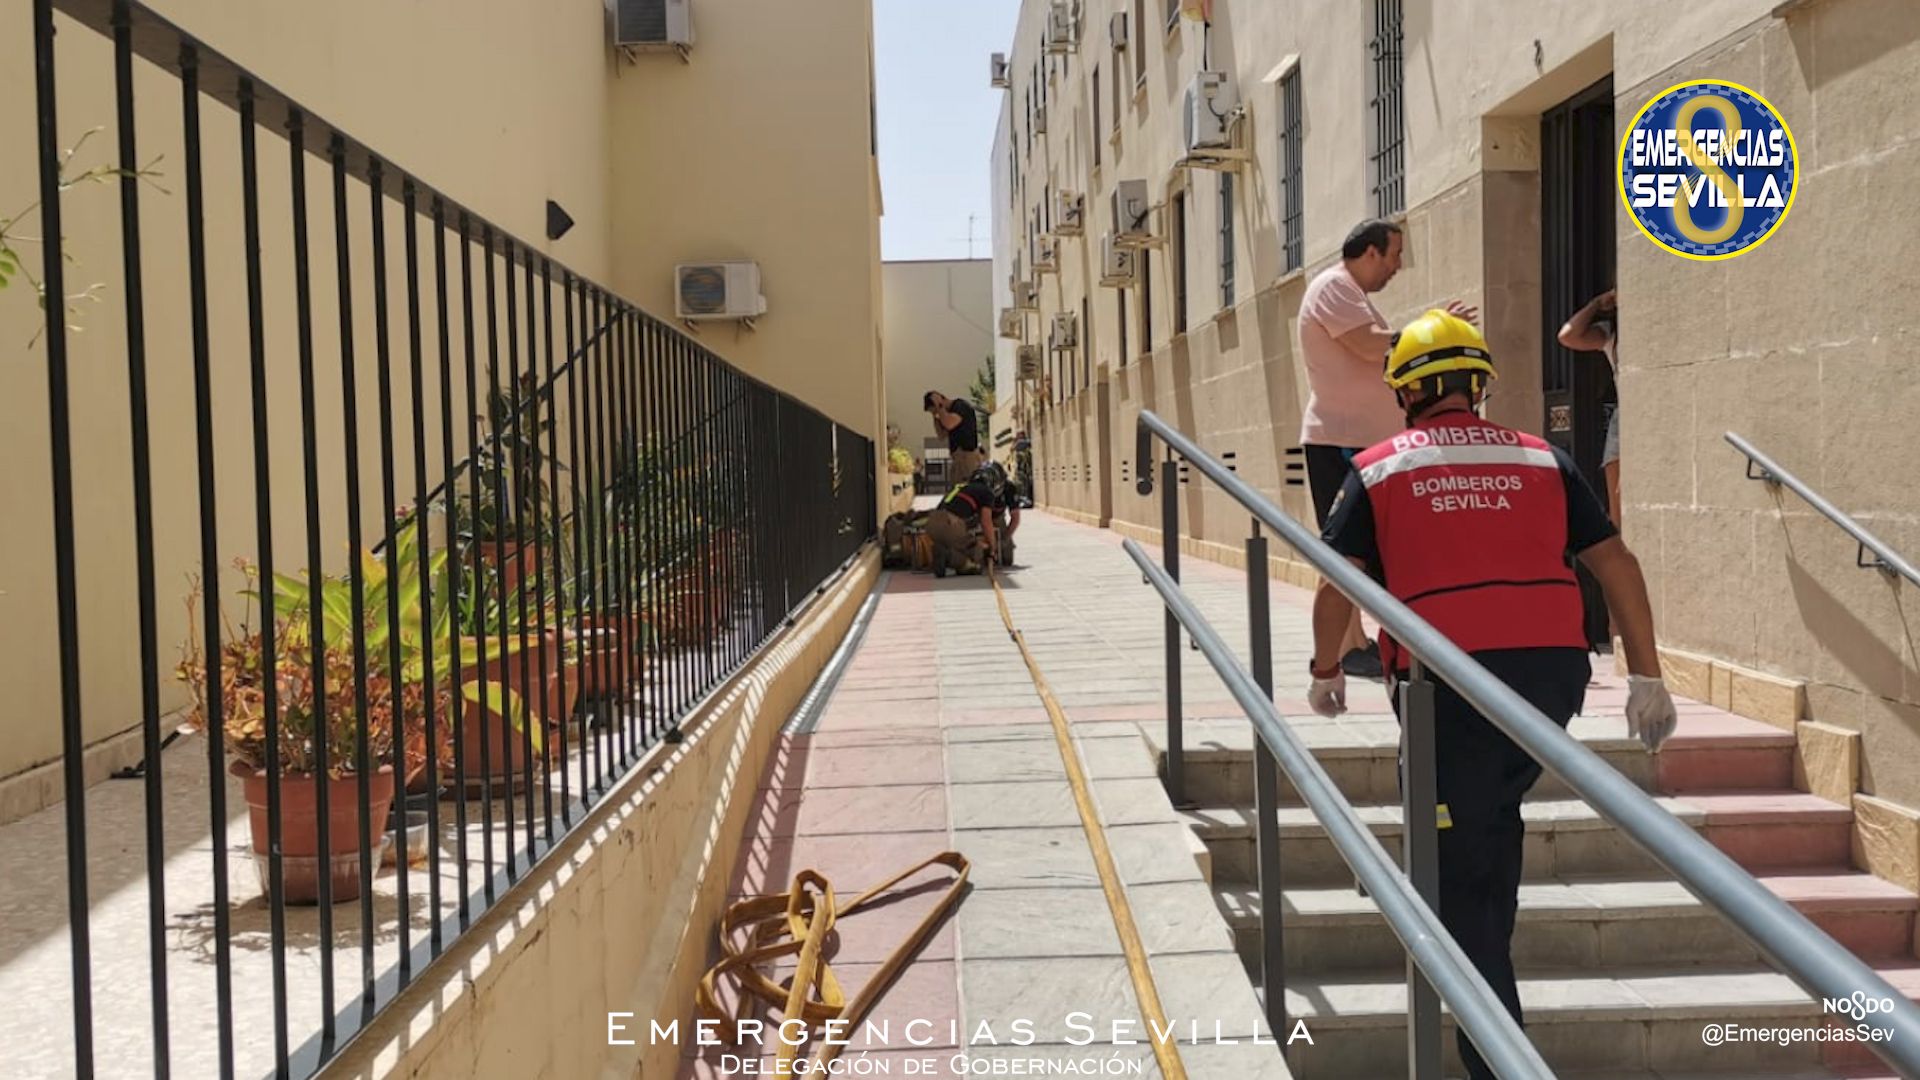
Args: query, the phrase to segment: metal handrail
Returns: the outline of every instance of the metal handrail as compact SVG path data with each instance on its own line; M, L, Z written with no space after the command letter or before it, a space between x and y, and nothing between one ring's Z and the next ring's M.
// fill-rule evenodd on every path
M1874 569L1903 578L1920 587L1920 569L1862 526L1851 516L1840 510L1795 475L1779 466L1774 460L1737 433L1729 431L1724 434L1724 439L1748 459L1748 478L1787 487L1854 539L1859 545L1857 563L1860 568ZM1876 556L1870 561L1866 558L1869 550ZM1760 474L1754 475L1753 468L1758 465Z
M1883 1059L1914 1075L1920 1075L1920 1007L1654 800L1324 542L1156 414L1143 409L1136 425L1141 495L1151 494L1150 454L1155 435L1297 550L1322 576L1376 619L1393 637L1501 731L1655 859L1696 896L1719 911L1777 967L1811 995L1824 999L1850 998L1856 994L1883 999L1890 1007L1854 1020L1854 1026L1883 1034L1865 1044ZM1162 537L1163 544L1177 544L1177 537Z
M1503 1078L1552 1077L1553 1073L1483 977L1364 822L1348 800L1210 624L1163 569L1153 564L1139 544L1128 538L1122 545L1220 676L1307 805L1326 828L1331 841L1356 874L1411 957L1451 1007L1481 1053ZM1269 985L1268 994L1284 992Z

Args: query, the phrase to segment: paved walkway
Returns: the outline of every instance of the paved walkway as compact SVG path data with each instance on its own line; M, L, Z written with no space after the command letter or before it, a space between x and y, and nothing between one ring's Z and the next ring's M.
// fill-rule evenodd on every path
M1073 1059L1087 1075L1114 1057L1140 1067L1118 1075L1160 1076L1046 713L984 579L892 573L870 627L813 734L785 736L763 783L752 833L731 886L735 896L784 891L799 868L820 870L845 897L939 851L955 849L972 860L972 891L871 1017L893 1025L887 1046L857 1034L843 1058L866 1052L895 1062L892 1075L903 1075L905 1058L936 1059L928 1076L954 1076L956 1051L978 1058ZM1001 577L1011 610L1072 726L1168 1019L1175 1021L1188 1075L1252 1080L1288 1076L1203 875L1206 853L1169 807L1141 727L1164 724L1163 610L1114 535L1029 513L1019 535L1022 566ZM842 923L836 965L849 995L933 903L937 883L926 892ZM1275 686L1283 708L1304 708L1308 595L1298 589L1274 587ZM1230 642L1246 642L1245 577L1238 571L1188 559L1183 576L1189 592ZM1241 715L1198 651L1184 654L1186 713L1196 719ZM1390 722L1383 690L1356 683L1350 698L1352 723ZM714 1052L685 1071L701 1078L743 1074ZM1034 1046L1009 1046L1022 1036L1015 1020L1031 1021Z

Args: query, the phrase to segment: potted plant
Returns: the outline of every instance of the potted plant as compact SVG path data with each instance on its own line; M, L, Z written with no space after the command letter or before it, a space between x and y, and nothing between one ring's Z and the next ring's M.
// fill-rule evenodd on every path
M283 899L289 903L314 903L319 899L321 874L328 875L334 903L358 898L360 877L361 783L366 783L365 823L370 835L382 837L393 797L392 748L397 731L406 742L403 754L409 770L425 761L425 740L408 728L407 718L423 714L428 687L421 682L404 683L396 716L390 674L385 665L367 665L364 718L360 713L351 636L324 632L317 668L305 613L276 613L273 618L275 655L266 655L264 634L244 621L237 627L229 621L220 649L218 697L231 772L242 779L249 809L253 851L264 889L271 890L269 853L276 847L282 857ZM206 659L192 642L176 673L192 696L187 724L204 731L210 717ZM268 824L269 777L278 774L281 828L276 841ZM328 849L320 848L319 807L321 786L326 786ZM276 690L275 713L266 711L268 683ZM354 770L362 760L371 768L364 777ZM243 562L240 567L252 580L253 569ZM270 729L275 737L271 755L267 744ZM248 589L249 611L257 593ZM324 747L325 771L319 767Z
M482 419L488 436L470 457L467 467L473 471L472 491L455 501L456 531L464 543L478 545L483 559L498 570L509 592L537 578L543 551L556 534L556 500L547 482L550 466L544 443L552 421L541 414L537 379L529 372L512 389L489 391L487 415ZM553 470L565 467L553 462Z
M459 590L445 590L455 600L446 614L451 624L447 632L458 643L462 662L464 763L469 783L485 779L509 782L522 775L530 746L535 759L543 753L546 729L569 716L580 688L578 647L561 605L554 597L539 603L530 581L509 585L505 569L482 562L476 575L470 566Z

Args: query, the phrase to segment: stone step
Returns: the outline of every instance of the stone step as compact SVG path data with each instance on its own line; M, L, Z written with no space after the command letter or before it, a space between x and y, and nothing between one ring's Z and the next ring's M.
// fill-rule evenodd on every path
M1656 956L1675 964L1757 964L1763 959L1756 948L1729 923L1676 882L1665 878L1559 878L1523 884L1513 943L1513 959L1518 969L1616 967ZM1851 951L1871 961L1910 957L1920 897L1863 872L1763 875L1759 881ZM1284 948L1289 974L1399 971L1406 953L1372 902L1351 887L1286 889L1283 902ZM1258 890L1245 886L1219 890L1216 895L1242 957L1257 979L1261 937Z
M1752 1079L1817 1075L1825 1063L1821 1042L1731 1042L1709 1047L1702 1036L1707 1024L1802 1028L1826 1026L1819 1003L1782 975L1755 965L1712 967L1643 967L1602 972L1582 968L1521 972L1519 986L1527 1034L1554 1071L1653 1072L1661 1077L1694 1072ZM1295 1041L1288 1060L1294 1074L1322 1080L1365 1080L1406 1075L1407 993L1403 974L1372 977L1336 976L1290 978L1286 990L1289 1029L1294 1019L1304 1020L1314 1041ZM1443 1040L1450 1077L1460 1075L1449 1014Z
M1628 736L1624 717L1616 713L1573 718L1567 730L1614 768L1648 792L1791 789L1794 736L1780 729L1703 706L1687 705L1675 734L1657 755L1649 755L1638 740ZM1282 713L1340 790L1354 803L1398 801L1398 724L1390 715L1347 715L1332 721L1308 713ZM1204 805L1250 804L1254 796L1254 738L1250 723L1236 718L1189 720L1183 729L1183 756L1188 797ZM1544 772L1528 796L1537 800L1571 799L1573 792L1556 776ZM1165 724L1144 723L1140 726L1164 775ZM1281 774L1282 803L1296 806L1301 802L1290 781Z
M1656 797L1656 801L1750 871L1840 869L1849 866L1852 810L1804 793L1778 792L1708 792ZM1643 849L1582 801L1540 800L1524 803L1526 879L1537 881L1560 877L1657 876L1665 872ZM1282 868L1289 886L1350 886L1354 876L1308 807L1284 806L1279 809ZM1181 814L1209 849L1215 885L1253 882L1256 878L1254 821L1250 810L1239 807L1201 807ZM1399 805L1365 804L1355 808L1393 858L1399 859L1402 816Z

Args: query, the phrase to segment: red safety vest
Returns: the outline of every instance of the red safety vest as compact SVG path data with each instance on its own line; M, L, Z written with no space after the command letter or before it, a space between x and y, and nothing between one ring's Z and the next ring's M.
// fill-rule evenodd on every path
M1372 509L1378 549L1388 591L1466 651L1544 647L1587 648L1581 591L1567 559L1567 488L1550 445L1540 438L1498 426L1461 410L1417 421L1412 428L1355 456L1353 464L1363 480ZM1405 669L1409 659L1383 631L1381 635L1382 660L1388 670Z

